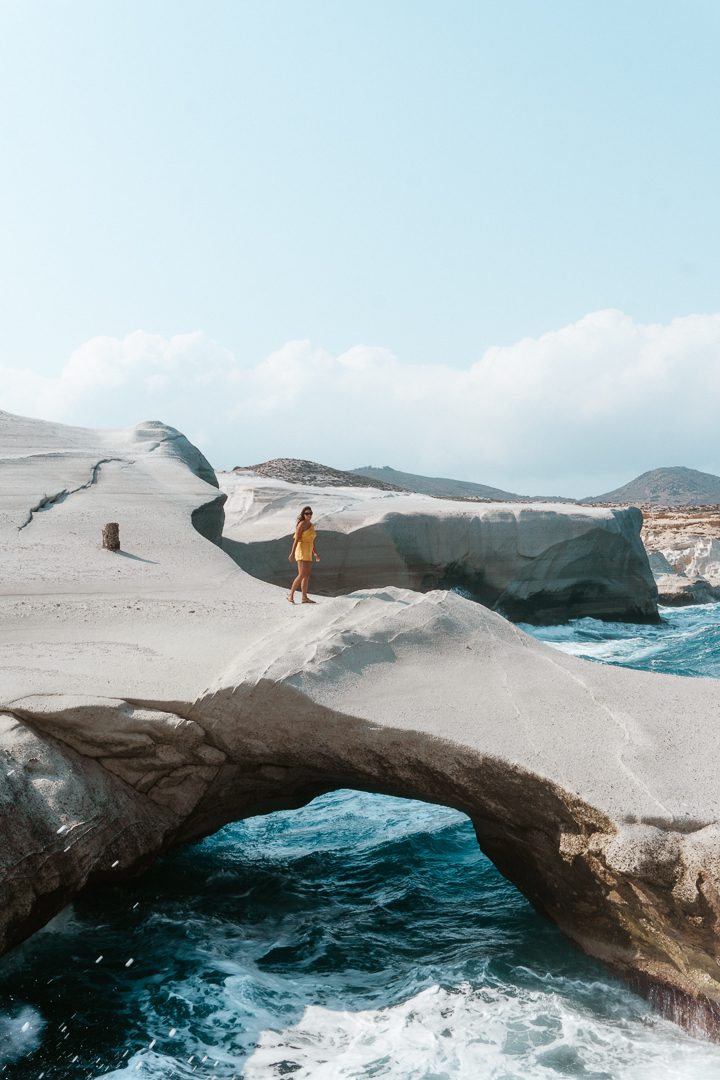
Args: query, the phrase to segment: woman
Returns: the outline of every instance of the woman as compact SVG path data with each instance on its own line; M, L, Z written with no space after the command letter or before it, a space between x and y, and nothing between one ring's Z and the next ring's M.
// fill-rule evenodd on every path
M291 586L287 600L294 605L294 595L297 588L301 588L302 603L314 604L316 602L308 598L307 594L313 558L319 563L320 559L315 547L316 531L312 524L312 518L313 512L311 507L305 506L301 512L297 520L289 561L297 560L298 573Z

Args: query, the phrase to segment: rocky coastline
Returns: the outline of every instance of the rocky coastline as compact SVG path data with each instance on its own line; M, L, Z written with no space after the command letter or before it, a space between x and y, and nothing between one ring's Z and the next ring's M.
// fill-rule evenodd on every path
M656 675L574 660L532 639L496 612L442 588L422 592L389 584L324 599L316 608L288 607L282 588L248 575L211 540L224 508L206 460L179 432L156 422L118 433L75 429L0 414L0 552L5 570L0 591L0 949L7 950L40 927L85 887L137 874L169 846L206 835L230 820L298 805L340 786L418 798L458 808L472 819L481 846L508 878L576 943L649 994L667 1015L695 1031L717 1036L719 1011L720 807L717 754L707 732L720 711L720 687L716 681ZM107 521L120 522L121 551L103 551L100 532ZM206 507L203 534L193 524Z
M642 536L658 587L660 603L672 605L716 602L720 600L720 505L701 505L703 506L642 507L643 521Z

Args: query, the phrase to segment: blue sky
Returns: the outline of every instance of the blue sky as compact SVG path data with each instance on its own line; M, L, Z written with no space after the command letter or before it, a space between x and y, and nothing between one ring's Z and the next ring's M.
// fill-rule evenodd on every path
M437 365L466 369L494 346L507 346L573 325L590 313L616 308L642 326L720 310L720 157L718 139L720 7L713 3L447 2L219 2L7 0L0 9L0 365L53 379L88 340L144 332L164 339L199 332L229 351L238 367L254 367L291 341L307 341L337 357L358 345L383 347L410 368ZM490 483L490 461L472 450L452 460L440 431L436 455L402 442L369 447L365 462L443 468ZM75 423L135 422L143 417L144 389L139 381L123 415L67 413ZM350 464L341 424L319 449L333 464ZM684 464L720 469L708 447L687 442ZM277 417L278 448L309 456L286 437L286 416ZM557 464L526 477L563 485ZM239 442L236 456L260 459L253 446ZM210 445L211 458L231 454L229 432L223 451ZM27 409L25 396L0 403ZM629 473L642 460L627 453ZM606 468L608 481L624 465Z

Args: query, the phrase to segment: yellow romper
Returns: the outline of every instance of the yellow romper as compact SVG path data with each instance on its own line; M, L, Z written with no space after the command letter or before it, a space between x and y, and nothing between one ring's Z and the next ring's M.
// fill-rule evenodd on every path
M295 550L295 559L298 561L312 561L313 555L313 549L316 533L314 526L312 526L303 532L301 538L297 542Z

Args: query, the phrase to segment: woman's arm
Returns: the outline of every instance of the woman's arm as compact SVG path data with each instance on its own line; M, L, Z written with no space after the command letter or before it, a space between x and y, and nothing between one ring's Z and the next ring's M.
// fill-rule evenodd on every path
M313 546L312 553L316 561L318 562L320 561L320 557L316 549L315 543L313 543Z

